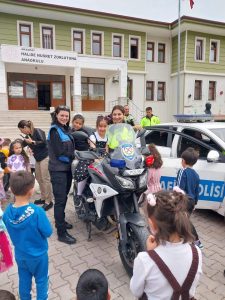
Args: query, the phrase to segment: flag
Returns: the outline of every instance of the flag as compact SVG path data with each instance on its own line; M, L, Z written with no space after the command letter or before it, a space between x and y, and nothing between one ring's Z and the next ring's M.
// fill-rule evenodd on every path
M191 10L193 8L194 4L194 0L190 0L190 4Z

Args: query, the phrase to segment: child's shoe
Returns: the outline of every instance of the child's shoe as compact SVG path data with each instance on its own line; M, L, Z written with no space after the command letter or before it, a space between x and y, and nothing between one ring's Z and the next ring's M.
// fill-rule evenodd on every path
M202 250L204 247L200 240L196 240L194 243L198 248Z

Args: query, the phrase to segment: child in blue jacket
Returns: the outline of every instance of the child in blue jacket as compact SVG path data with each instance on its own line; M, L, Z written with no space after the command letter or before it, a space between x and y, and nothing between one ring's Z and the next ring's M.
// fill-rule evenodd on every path
M15 258L18 266L19 282L19 294L21 300L31 300L32 277L35 278L38 300L44 300L48 299L48 245L47 238L51 236L52 232L52 228L44 210L36 205L29 202L34 190L35 177L27 171L17 171L19 172L12 173L10 179L10 187L12 192L15 196L15 203L8 206L3 215L3 219L15 249Z
M188 205L187 209L190 216L191 215L198 201L199 191L199 187L200 179L198 174L193 168L193 167L197 161L199 156L198 152L193 148L192 147L188 147L181 155L182 160L181 165L182 163L182 167L178 172L176 182L178 187L185 192L188 197ZM200 241L196 230L193 224L192 225L192 232L195 238L195 244L201 249L203 249L203 246Z

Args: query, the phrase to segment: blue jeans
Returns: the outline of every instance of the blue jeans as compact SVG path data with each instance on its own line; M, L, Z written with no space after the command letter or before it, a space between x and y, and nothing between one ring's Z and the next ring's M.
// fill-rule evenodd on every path
M48 254L46 253L41 256L36 258L37 257L29 258L20 258L16 257L16 261L18 266L19 282L19 291L20 299L23 300L31 300L32 277L34 277L35 278L37 294L37 300L47 300L48 298Z

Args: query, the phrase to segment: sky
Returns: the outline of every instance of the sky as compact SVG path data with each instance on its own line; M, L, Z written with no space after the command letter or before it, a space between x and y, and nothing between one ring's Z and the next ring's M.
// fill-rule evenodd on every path
M178 0L32 0L38 2L45 2L47 3L87 9L105 12L119 14L134 17L152 20L170 22L176 20L178 17ZM189 0L180 0L181 4L181 15L186 15L194 17L218 21L225 22L225 0L194 0L194 6L192 10L190 7Z

